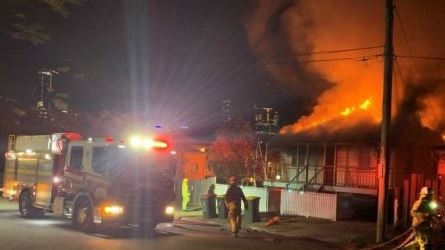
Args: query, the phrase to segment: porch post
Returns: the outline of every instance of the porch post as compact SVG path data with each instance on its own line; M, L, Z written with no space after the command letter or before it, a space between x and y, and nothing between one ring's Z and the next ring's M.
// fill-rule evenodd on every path
M337 146L335 143L334 148L334 158L333 175L333 186L337 186L337 181L336 183L337 175Z
M307 184L309 179L309 143L307 143L306 157L305 161L306 160L305 164L306 166L306 179L305 183Z

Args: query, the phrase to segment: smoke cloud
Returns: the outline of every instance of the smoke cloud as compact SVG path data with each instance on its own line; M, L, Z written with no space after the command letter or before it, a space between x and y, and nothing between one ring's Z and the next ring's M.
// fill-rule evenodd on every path
M246 28L251 47L261 60L261 66L279 86L286 86L289 90L295 92L295 97L305 99L302 106L294 108L307 112L302 116L296 118L296 123L285 126L281 129L281 134L333 134L348 128L364 128L377 127L380 121L382 90L385 1L311 0L290 1L262 0L256 2L254 9L246 22ZM444 1L436 0L426 1L405 0L407 1L395 1L394 42L396 57L393 91L393 110L395 115L399 111L401 103L407 103L406 98L416 99L419 105L415 105L413 112L422 126L444 134L445 114L441 107L445 104L445 88L443 82L445 61L414 57L445 57L445 34ZM412 85L427 91L406 95L406 91ZM436 84L430 83L432 78Z

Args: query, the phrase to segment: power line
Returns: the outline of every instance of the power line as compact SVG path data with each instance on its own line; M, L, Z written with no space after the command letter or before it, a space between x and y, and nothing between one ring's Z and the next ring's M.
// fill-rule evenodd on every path
M331 54L340 53L357 51L364 50L376 49L383 48L383 45L378 45L380 46L375 46L356 48L348 49L330 50L312 51L314 52L298 53L293 56L304 56L322 54Z
M402 85L403 85L404 81L404 77L401 71L399 61L398 63L397 57L394 57L395 67L396 65L396 71L398 74L400 78ZM405 87L405 86L401 86L404 87Z
M398 79L402 86L403 88L404 78L401 72L399 62L398 64L397 57L394 58L396 73L397 73L396 76L398 75L400 77L396 78L396 80ZM399 88L397 88L397 82L399 81L393 81L395 82L395 86L396 98L397 107L398 106L400 105L399 94Z
M342 49L336 50L329 50L319 51L305 52L297 53L290 55L283 55L269 56L265 56L263 57L272 58L282 58L291 57L308 56L322 54L333 54L338 53L351 52L365 50L375 49L379 48L383 48L383 44L378 46L361 47L357 48Z
M303 52L290 55L285 55L267 56L263 56L271 59L276 58L284 58L291 57L308 56L322 54L331 54L349 52L374 49L381 48L383 48L383 45L379 45L377 46L373 46L354 48L345 49L331 50L317 51L307 52ZM71 62L87 62L87 60L77 59L62 58L40 57L27 56L15 55L0 55L0 57L13 58L23 59L36 60L54 61Z
M397 70L393 70L394 78L393 84L395 92L395 95L393 91L393 95L395 96L395 105L396 113L398 113L401 111L399 110L401 106L400 101L401 98L399 98L399 92L400 88L398 86L399 81L401 84L399 85L403 85L403 77L402 77L398 63L395 57L394 58L394 63L395 67L393 69L395 68ZM401 131L397 129L393 132L399 136L401 135Z
M309 63L322 62L343 61L348 60L363 61L367 61L382 56L382 54L371 54L373 55L368 55L352 57L340 57L321 59L298 60L292 55L292 60L280 61L271 61L275 59L271 57L259 58L260 61L267 64L277 64L300 63ZM88 62L87 60L74 59L60 58L36 57L25 56L13 55L0 55L0 57L12 58L32 60L63 62L84 63ZM327 51L321 52L316 53L336 53L341 50L333 51L329 52ZM350 48L348 51L352 51ZM346 49L341 51L347 51ZM308 52L307 55L311 55ZM353 50L358 50L357 48ZM95 61L88 61L93 62ZM372 47L367 47L370 48Z
M279 64L300 63L310 63L323 62L344 61L350 60L359 61L367 61L375 59L379 57L383 56L383 54L375 54L373 55L369 55L353 57L340 57L336 58L318 59L304 60L300 60L294 59L296 60L280 61L266 61L271 59L269 58L259 59L261 60L266 64Z
M402 58L414 59L431 60L441 61L445 61L445 57L440 57L424 56L411 56L401 55L397 55L397 57Z
M409 55L412 56L413 56L413 52L408 39L406 34L402 20L399 14L399 12L397 8L395 8L395 11L396 15L400 28L402 35L403 40L405 43L407 47Z
M385 47L382 45L380 45L378 46L363 47L359 48L343 49L339 50L317 51L311 52L311 54L325 54L336 53L349 52L363 50L367 50L381 48Z

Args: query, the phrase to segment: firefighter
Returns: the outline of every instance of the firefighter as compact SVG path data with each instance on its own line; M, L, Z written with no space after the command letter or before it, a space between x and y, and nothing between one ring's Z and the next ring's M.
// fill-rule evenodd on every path
M184 178L182 184L182 210L187 210L188 204L190 201L191 192L190 191L188 178Z
M225 195L225 203L228 209L228 216L230 227L232 237L236 237L241 227L241 200L243 201L245 210L247 210L248 206L246 198L241 188L237 185L237 177L233 176L229 178L229 187Z
M413 205L411 210L412 222L412 226L416 233L415 240L419 245L421 250L431 249L431 236L432 230L431 226L432 218L435 213L435 204L433 200L433 193L430 187L423 187L420 192L419 198Z
M212 219L213 218L217 217L216 208L216 199L215 188L215 184L211 184L209 187L207 195L208 201L208 207L209 215Z

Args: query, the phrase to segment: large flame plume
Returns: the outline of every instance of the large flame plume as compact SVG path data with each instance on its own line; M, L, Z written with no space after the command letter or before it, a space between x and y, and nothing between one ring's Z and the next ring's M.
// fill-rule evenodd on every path
M308 132L322 128L331 133L363 123L378 125L381 120L383 73L384 17L385 5L383 0L375 1L322 0L290 1L263 0L258 2L246 26L253 50L262 58L274 53L285 54L294 59L295 64L271 63L267 60L262 64L272 78L280 83L285 82L300 91L299 95L315 97L312 108L302 107L294 107L298 109L309 110L306 114L300 116L294 124L284 126L281 130L281 134L295 134ZM426 6L418 1L396 1L398 10L395 22L395 50L398 55L418 55L430 56L445 55L445 49L441 45L445 40L445 29L437 28L445 25L443 10L445 6L444 2L434 1ZM424 61L405 58L397 59L393 89L393 114L397 113L398 104L402 101L409 78L411 84L422 84L422 77L439 77L444 70L436 65L441 62ZM437 86L422 96L422 103L416 111L422 125L445 134L445 114L442 109L445 103L444 87ZM305 74L318 75L327 86L311 82L311 78L300 77ZM268 38L269 29L279 27L280 39ZM286 78L288 71L295 77ZM259 43L260 38L267 41Z

